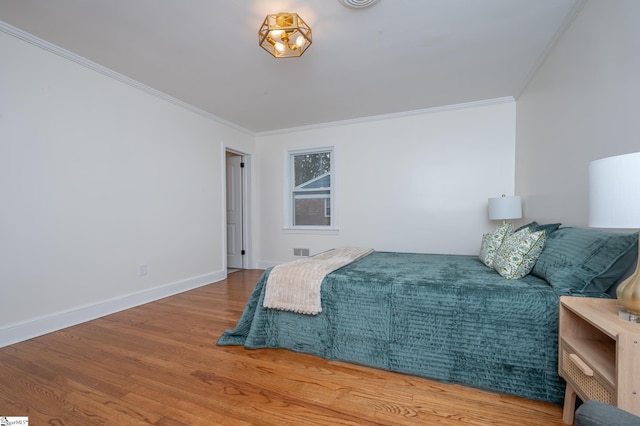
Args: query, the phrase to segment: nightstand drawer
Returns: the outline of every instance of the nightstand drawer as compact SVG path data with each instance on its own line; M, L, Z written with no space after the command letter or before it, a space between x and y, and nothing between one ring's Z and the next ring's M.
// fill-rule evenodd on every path
M575 389L588 399L594 399L614 406L614 396L612 391L608 389L600 383L596 374L587 375L579 365L580 361L574 362L571 356L571 352L564 346L562 349L562 361L561 368L562 376L569 381L573 382Z

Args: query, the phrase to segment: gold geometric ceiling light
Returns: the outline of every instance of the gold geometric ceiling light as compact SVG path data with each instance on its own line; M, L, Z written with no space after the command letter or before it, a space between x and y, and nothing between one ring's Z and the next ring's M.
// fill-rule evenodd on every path
M268 14L259 30L259 45L276 58L293 57L301 56L312 43L311 28L295 13L287 13Z

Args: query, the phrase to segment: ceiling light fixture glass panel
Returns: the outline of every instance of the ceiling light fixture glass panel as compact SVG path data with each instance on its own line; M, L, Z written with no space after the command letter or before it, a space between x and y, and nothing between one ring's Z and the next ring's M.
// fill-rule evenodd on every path
M310 27L295 13L268 14L259 30L259 45L276 58L291 57L296 57L301 56L312 43L312 36Z

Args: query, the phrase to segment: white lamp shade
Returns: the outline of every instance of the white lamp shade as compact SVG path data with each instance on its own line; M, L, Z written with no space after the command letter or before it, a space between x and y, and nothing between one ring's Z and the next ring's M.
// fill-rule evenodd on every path
M599 228L610 228L633 229L640 228L640 152L611 157L593 161L588 165L589 211L589 226Z
M489 198L489 220L495 220L520 219L522 216L521 200L520 196L503 196L501 197Z

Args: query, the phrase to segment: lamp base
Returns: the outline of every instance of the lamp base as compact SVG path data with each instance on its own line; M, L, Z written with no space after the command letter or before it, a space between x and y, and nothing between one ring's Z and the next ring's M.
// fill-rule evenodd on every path
M621 307L618 312L618 316L622 319L631 322L640 324L640 315L633 313L629 311L625 308Z
M640 244L638 244L638 257L636 261L636 267L635 272L621 283L616 290L616 295L619 302L625 310L636 317L640 317Z

